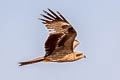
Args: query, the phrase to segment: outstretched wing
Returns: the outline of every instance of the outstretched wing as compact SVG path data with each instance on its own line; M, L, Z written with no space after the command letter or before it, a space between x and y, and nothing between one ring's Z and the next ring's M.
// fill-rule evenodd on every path
M45 56L47 56L51 54L56 48L57 50L57 47L59 47L63 46L65 49L73 51L73 41L74 41L77 34L76 32L70 23L58 12L57 13L57 14L52 11L53 10L47 9L50 11L48 12L43 10L47 15L40 14L46 19L40 19L44 22L41 23L45 24L48 30L52 30L51 29L55 31L54 33L50 33L50 34L45 44L45 49L46 53Z
M45 43L45 50L46 52L45 57L50 55L55 49L57 46L57 44L61 38L63 34L61 33L58 33L54 34L50 34L46 42Z
M48 12L44 10L43 11L45 14L46 12L46 15L40 14L46 19L39 19L43 21L42 23L45 24L48 30L53 30L59 33L64 32L66 31L70 24L69 23L57 10L57 14L51 10L49 9L47 10L50 12Z
M56 49L58 49L58 47L62 47L64 50L68 50L72 52L74 51L72 50L76 47L73 47L74 44L73 43L75 40L75 36L76 38L77 34L73 27L71 27L68 29L68 33L65 34L61 33L50 34L45 44L45 50L46 52L45 57L46 57L52 54L52 52Z

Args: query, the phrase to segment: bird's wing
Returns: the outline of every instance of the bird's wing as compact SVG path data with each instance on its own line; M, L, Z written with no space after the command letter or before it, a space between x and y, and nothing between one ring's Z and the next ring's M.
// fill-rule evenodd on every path
M65 50L69 50L69 51L73 52L74 46L73 48L73 43L75 40L75 38L77 34L75 30L71 27L71 28L68 29L68 33L64 34L62 33L58 33L50 34L45 44L45 50L46 52L45 57L46 57L52 54L53 51L61 47Z
M42 23L46 25L44 26L48 27L46 28L51 31L52 30L58 33L65 32L66 30L69 26L70 25L68 21L57 11L57 14L51 10L49 9L47 10L50 12L48 12L44 10L43 11L45 14L46 12L46 15L40 14L46 19L39 19L43 21Z
M67 32L64 37L59 41L58 46L59 47L64 47L65 50L69 50L73 52L73 43L75 39L75 38L77 35L77 34L74 28L72 27L71 26L68 30L68 34Z
M65 47L65 48L73 51L73 41L74 41L77 34L75 30L73 28L71 24L58 12L57 13L57 14L52 11L53 10L47 9L50 11L48 12L43 10L47 15L40 14L46 19L40 19L44 22L42 23L45 24L48 30L52 30L51 29L55 31L54 33L50 33L50 34L45 44L46 55L44 56L47 56L51 54L58 46L61 47L61 46Z
M53 34L50 34L46 42L45 43L45 50L46 52L45 57L50 55L55 49L56 48L59 41L62 37L63 35L63 33L57 33Z

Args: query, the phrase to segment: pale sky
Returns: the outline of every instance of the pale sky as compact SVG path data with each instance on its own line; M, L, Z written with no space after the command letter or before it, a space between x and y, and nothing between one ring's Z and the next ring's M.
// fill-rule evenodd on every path
M0 3L0 55L1 53L0 60L0 80L120 80L120 41L120 1L118 0L1 0ZM80 46L77 47L75 51L82 52L84 52L87 58L85 59L81 59L81 60L69 63L39 63L21 67L18 66L18 62L33 59L42 56L44 56L45 53L44 44L48 36L48 32L46 28L41 22L41 21L37 19L42 17L39 15L44 12L41 10L47 10L48 7L54 11L58 11L62 13L73 26L76 30L78 34L76 39L80 41Z

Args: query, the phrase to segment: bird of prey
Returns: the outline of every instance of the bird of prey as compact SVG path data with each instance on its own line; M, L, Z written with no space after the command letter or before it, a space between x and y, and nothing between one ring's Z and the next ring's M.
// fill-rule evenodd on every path
M78 60L86 57L83 53L77 52L74 51L75 47L79 45L80 43L79 41L75 40L75 38L77 35L76 31L75 30L69 22L57 11L57 14L50 9L48 9L48 11L43 10L43 12L47 15L40 14L45 18L43 19L39 19L42 20L42 23L45 24L45 25L50 32L50 33L47 40L46 39L45 46L45 51L46 53L44 57L40 57L35 59L23 62L18 63L21 65L19 66L21 66L34 63L39 62L66 62L70 62Z

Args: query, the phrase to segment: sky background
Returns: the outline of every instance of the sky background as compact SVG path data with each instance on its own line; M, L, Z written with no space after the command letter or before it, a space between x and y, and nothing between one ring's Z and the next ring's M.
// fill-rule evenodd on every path
M0 0L0 80L120 80L120 25L120 0ZM57 11L61 12L74 27L78 33L78 36L75 38L80 41L80 46L76 47L76 51L84 52L87 57L86 59L81 59L81 60L69 63L39 63L21 67L18 66L18 62L36 58L42 56L44 56L45 53L44 44L48 36L48 32L46 28L41 22L41 21L37 19L42 17L39 15L44 12L41 10L47 10L48 7L54 11Z

